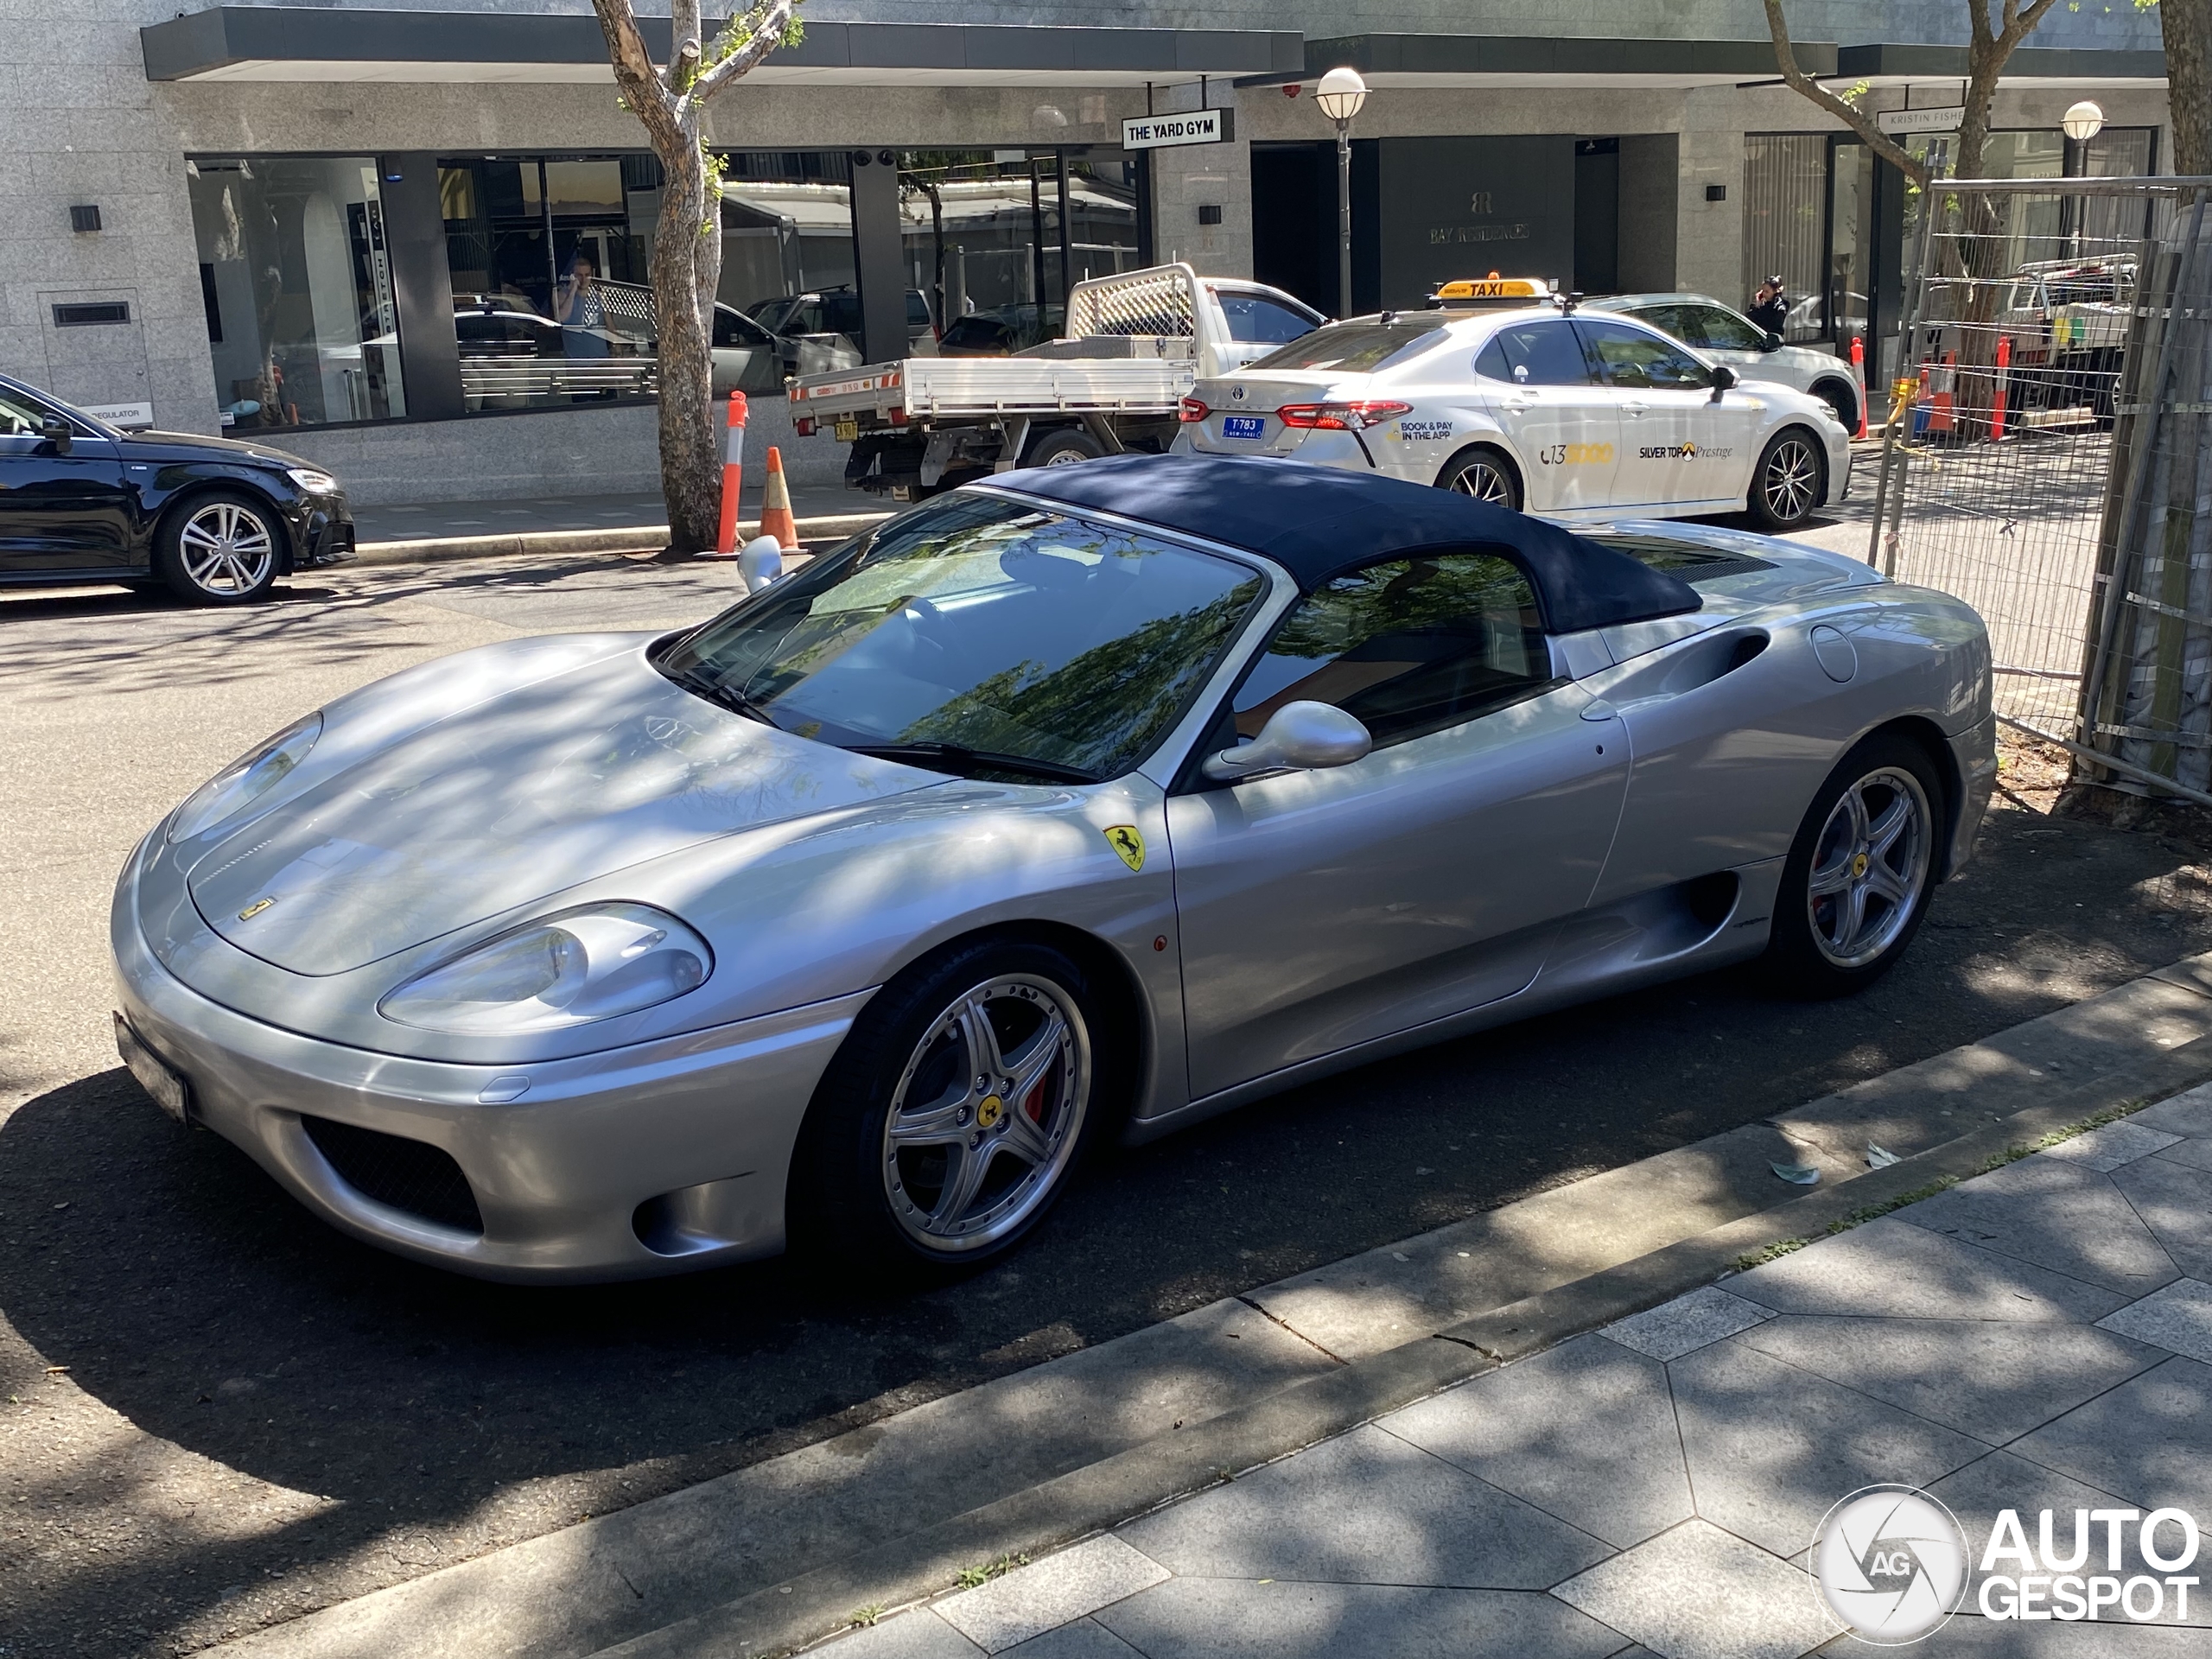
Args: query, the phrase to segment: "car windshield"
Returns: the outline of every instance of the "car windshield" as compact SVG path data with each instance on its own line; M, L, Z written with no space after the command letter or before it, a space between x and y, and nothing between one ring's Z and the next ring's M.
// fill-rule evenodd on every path
M1362 373L1385 368L1443 333L1434 318L1344 322L1322 327L1248 366L1252 372L1272 369L1302 370L1340 370Z
M1216 667L1264 588L1261 575L1239 563L990 494L957 494L890 522L673 643L658 656L660 671L697 693L803 737L858 751L895 754L935 769L998 779L1100 780L1128 771L1170 728Z

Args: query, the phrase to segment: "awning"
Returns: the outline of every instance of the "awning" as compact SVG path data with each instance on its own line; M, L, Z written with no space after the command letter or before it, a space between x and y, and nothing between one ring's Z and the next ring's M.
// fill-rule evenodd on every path
M1483 86L1672 86L1730 85L1776 73L1774 51L1769 41L1431 34L1365 34L1306 41L1302 74L1310 79L1340 64L1356 68L1371 86L1456 87ZM1838 48L1831 42L1797 42L1798 61L1815 75L1830 74L1837 68ZM1266 80L1288 80L1298 77L1271 73Z
M219 6L145 27L141 33L148 79L350 82L612 82L605 41L594 16L284 6ZM746 79L755 85L1124 86L1296 71L1302 63L1302 35L1294 31L810 22L799 46L780 48ZM647 47L659 62L670 53L670 24L665 17L639 20Z

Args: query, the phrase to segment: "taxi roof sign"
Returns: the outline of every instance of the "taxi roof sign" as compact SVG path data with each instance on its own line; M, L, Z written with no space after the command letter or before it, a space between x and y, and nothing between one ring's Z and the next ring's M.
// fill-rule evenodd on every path
M1436 291L1438 299L1459 299L1540 298L1547 296L1550 290L1547 285L1535 280L1524 278L1504 278L1493 272L1483 278L1459 280L1445 283Z

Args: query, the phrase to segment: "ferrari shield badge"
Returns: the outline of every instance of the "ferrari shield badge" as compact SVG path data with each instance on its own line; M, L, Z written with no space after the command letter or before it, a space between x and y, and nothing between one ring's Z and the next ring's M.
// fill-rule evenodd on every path
M995 1128L1004 1115L1004 1102L998 1094L986 1095L976 1109L976 1121L978 1128L986 1130Z
M1146 849L1141 834L1134 825L1110 826L1103 831L1109 844L1132 871L1141 871L1145 861Z

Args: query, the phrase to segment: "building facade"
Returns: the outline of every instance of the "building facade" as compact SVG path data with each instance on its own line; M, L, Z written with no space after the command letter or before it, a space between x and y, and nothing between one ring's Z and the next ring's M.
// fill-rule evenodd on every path
M1789 280L1793 338L1879 352L1896 332L1910 195L1860 143L1777 80L1760 0L1357 0L1344 5L955 6L945 0L815 0L802 45L781 50L710 107L710 140L726 164L717 380L754 392L755 429L782 437L781 372L955 344L1020 343L1052 330L1069 283L1170 257L1279 284L1337 314L1335 156L1312 83L1335 63L1360 68L1372 91L1353 130L1354 308L1417 303L1437 281L1497 269L1595 292L1696 289L1737 304L1770 271ZM214 7L177 12L175 0L29 1L0 17L0 179L16 232L0 246L0 372L170 429L251 433L334 468L365 502L555 495L647 487L654 475L650 249L660 172L616 96L588 0ZM2094 0L2046 22L2000 90L1989 170L2025 176L2171 170L2158 21L2122 1ZM1965 6L1945 0L1791 0L1802 61L1883 110L1958 102ZM1125 118L1224 111L1219 143L1125 150ZM2059 114L2083 96L2104 107L2107 130L2085 147L2062 137ZM823 437L785 443L798 477L835 478L841 458Z

